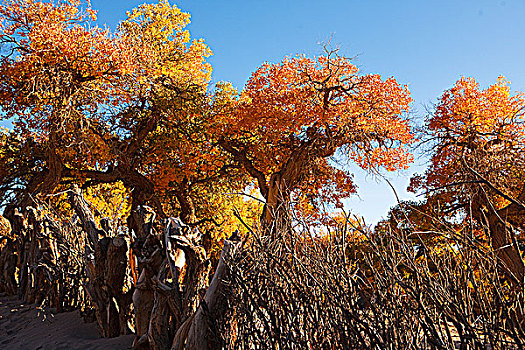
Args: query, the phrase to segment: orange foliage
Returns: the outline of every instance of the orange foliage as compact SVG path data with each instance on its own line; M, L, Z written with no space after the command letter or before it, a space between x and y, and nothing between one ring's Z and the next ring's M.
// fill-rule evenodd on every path
M383 79L378 75L360 75L350 59L331 51L326 54L313 59L302 56L287 58L276 64L265 63L253 73L239 97L233 112L220 115L215 122L222 137L221 144L258 181L262 194L268 199L270 177L277 173L286 183L284 192L298 190L297 195L307 212L321 203L315 199L341 206L340 200L355 191L351 174L337 165L352 160L364 169L375 170L381 167L390 170L405 168L412 162L412 156L405 147L415 141L405 116L412 100L406 86L400 84L393 78ZM311 206L305 202L305 198L310 198Z
M454 87L446 91L440 99L435 112L427 121L430 135L435 141L436 146L432 155L431 165L424 175L415 177L412 181L412 191L420 188L439 190L431 195L439 194L443 204L460 202L476 185L471 183L482 180L473 171L492 183L497 184L498 188L508 195L517 196L522 188L525 172L525 160L523 155L525 150L525 128L524 124L525 97L523 93L511 94L510 83L501 76L496 83L483 90L473 78L462 78L456 82ZM492 193L491 198L498 209L508 203L503 198Z
M161 197L168 201L179 201L179 209L194 200L190 196L203 198L195 205L207 206L210 194L232 190L228 179L231 174L225 167L227 160L209 140L203 117L207 106L206 90L211 77L211 66L205 61L212 53L202 40L191 40L187 27L190 15L162 0L156 5L142 5L131 11L114 34L93 25L95 14L88 3L72 0L55 3L33 0L10 0L0 6L1 25L0 35L5 47L13 51L1 61L0 72L3 78L0 93L5 118L13 118L17 130L23 138L35 140L42 149L32 155L41 166L42 179L36 177L38 172L26 176L27 182L46 182L45 191L53 191L61 182L116 183L120 181L133 194L132 206L144 203L154 197ZM215 210L203 210L207 215Z
M387 140L401 144L410 144L413 140L407 120L400 116L408 110L411 99L407 87L399 84L392 77L383 81L379 75L358 76L358 71L349 58L329 55L312 59L302 56L284 59L281 63L273 64L265 63L253 73L240 97L240 103L232 121L229 132L238 134L247 133L256 137L257 145L253 145L253 153L262 171L269 172L279 168L294 147L293 141L305 141L322 136L327 138L326 151L329 155L339 146L347 145L346 154L364 168L382 166L390 170L406 167L411 161L411 156L401 147L389 147L381 142ZM368 140L367 149L363 148ZM330 145L328 141L335 143Z
M89 27L89 21L96 19L94 11L89 8L83 11L79 0L64 1L56 4L32 0L28 1L20 1L12 0L1 5L2 24L0 28L0 34L5 46L11 50L11 54L3 57L1 71L3 79L1 95L7 106L7 117L23 117L18 119L18 124L25 130L48 130L52 118L58 118L57 113L61 113L60 118L78 121L83 116L81 111L71 112L81 104L87 109L95 103L103 101L104 96L112 92L112 86L102 79L129 70L131 62L127 59L129 50L122 42L111 37L108 31L95 27Z
M343 168L350 160L368 171L405 169L413 160L406 147L414 142L406 115L412 102L408 89L393 78L383 79L376 74L360 75L350 59L331 52L313 59L302 56L287 58L276 64L266 63L256 70L240 94L226 84L220 84L213 96L207 93L212 67L205 61L212 53L202 40L191 40L187 27L190 16L164 0L154 5L142 5L131 11L113 34L94 26L95 13L88 2L83 4L77 0L66 0L56 3L34 0L9 0L0 6L1 24L0 37L11 52L1 61L0 72L3 76L0 93L5 118L13 118L17 129L26 139L35 139L41 148L31 161L39 167L39 175L24 174L24 179L33 192L51 192L60 185L74 181L90 184L121 183L130 193L131 207L149 202L159 211L177 212L188 222L213 215L224 205L223 194L242 190L249 185L246 174L255 178L269 206L277 205L277 195L295 202L303 215L317 220L322 209L342 206L341 200L355 191L352 174Z

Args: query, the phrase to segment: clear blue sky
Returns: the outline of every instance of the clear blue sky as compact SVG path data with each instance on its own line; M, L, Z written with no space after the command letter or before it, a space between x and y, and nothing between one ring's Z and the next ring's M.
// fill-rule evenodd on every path
M204 38L214 52L211 62L214 69L213 80L228 80L241 89L251 73L264 61L277 62L287 55L302 53L313 56L322 52L319 44L332 36L332 44L340 46L343 54L357 57L356 63L364 73L378 73L385 77L393 76L401 83L408 84L414 99L412 117L421 120L432 103L461 76L473 76L484 86L495 82L499 75L505 75L512 83L513 90L525 90L525 0L412 0L284 1L266 1L234 0L212 1L186 0L171 3L192 15L192 22L189 28L193 38ZM387 213L389 207L395 204L395 197L387 184L357 171L356 178L360 197L349 201L348 208L366 218L367 222L374 223ZM125 16L125 11L145 1L92 0L92 7L99 10L99 23L114 28ZM412 171L422 171L425 159L416 159L416 166L406 172L386 174L393 182L401 198L408 198L405 189Z

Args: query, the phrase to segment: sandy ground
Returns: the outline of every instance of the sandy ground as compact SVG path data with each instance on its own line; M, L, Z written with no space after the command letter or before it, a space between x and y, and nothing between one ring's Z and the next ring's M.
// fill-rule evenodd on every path
M109 339L103 339L99 337L95 323L84 323L78 311L56 314L49 312L44 313L37 309L35 305L25 305L15 298L11 297L0 297L0 349L22 349L26 350L65 349L130 349L134 336L130 335Z

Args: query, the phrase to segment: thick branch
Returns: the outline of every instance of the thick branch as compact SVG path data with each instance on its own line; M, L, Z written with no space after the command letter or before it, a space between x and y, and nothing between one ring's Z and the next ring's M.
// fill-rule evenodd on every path
M75 212L79 216L83 229L87 233L88 239L92 249L94 249L98 241L98 235L99 231L96 226L94 216L89 208L87 203L84 199L79 189L75 186L69 193L70 202Z
M220 301L223 296L224 281L228 269L227 262L233 255L241 243L228 240L225 240L224 245L219 262L212 280L200 305L196 312L187 322L190 323L185 346L180 338L175 337L172 350L185 349L190 349L197 350L209 348L208 343L213 341L212 336L209 332L209 324L213 323L222 310L218 306ZM188 327L187 323L180 328Z
M243 166L248 173L257 180L260 191L263 197L267 198L269 189L267 184L265 175L262 171L258 170L248 158L245 152L237 149L232 146L232 145L222 138L221 138L218 143L225 151L229 153L233 156L235 161L243 165Z

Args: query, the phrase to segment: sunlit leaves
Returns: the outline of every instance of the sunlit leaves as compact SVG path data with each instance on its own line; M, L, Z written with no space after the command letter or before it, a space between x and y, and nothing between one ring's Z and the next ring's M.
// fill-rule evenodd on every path
M135 74L136 83L146 85L142 88L151 89L159 98L164 93L170 95L170 90L175 87L179 93L194 87L205 90L211 77L211 66L205 61L212 53L202 39L190 41L190 33L184 29L189 23L190 15L182 12L175 6L171 6L166 0L162 0L157 4L144 4L128 12L128 18L119 25L118 35L129 47L133 47L132 60L139 68ZM183 96L188 99L192 96ZM138 86L133 86L138 90Z
M481 180L473 171L492 182L509 195L516 196L522 187L525 165L523 154L525 147L525 131L524 124L525 96L521 93L511 93L509 82L501 76L496 83L483 90L473 78L462 78L450 89L444 92L440 99L435 112L427 121L429 137L434 144L431 166L424 177L415 177L412 188L440 189L437 193L452 194L460 188L476 188L467 183L460 186L442 187L450 184ZM494 202L498 208L505 204L501 197L495 195ZM456 201L463 195L456 193Z
M412 100L406 86L400 84L393 78L383 79L378 75L359 75L358 70L349 58L339 55L334 51L313 59L303 56L289 57L278 63L265 63L255 71L238 97L227 86L222 90L225 95L236 101L235 108L225 108L230 113L220 114L216 121L218 133L249 160L268 180L273 173L290 174L291 163L295 162L300 170L291 178L285 180L291 190L298 190L302 208L309 212L317 210L318 198L340 207L340 200L355 191L350 174L346 174L341 167L352 161L367 170L407 168L413 159L406 147L415 141L406 117Z

